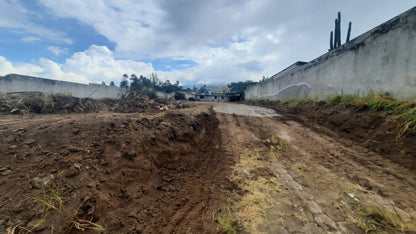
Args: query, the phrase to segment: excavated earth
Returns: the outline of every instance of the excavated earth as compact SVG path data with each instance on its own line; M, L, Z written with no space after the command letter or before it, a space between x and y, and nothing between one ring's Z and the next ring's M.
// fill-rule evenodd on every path
M344 233L386 232L391 233L413 233L416 229L416 173L413 169L416 159L410 156L412 137L394 138L402 151L393 146L388 151L375 146L376 142L389 142L379 140L395 135L400 129L383 132L375 126L372 133L354 134L353 127L340 128L320 125L315 121L294 113L238 104L213 104L195 103L184 109L131 113L116 113L103 111L96 113L0 115L0 233L95 233L99 231L110 233ZM362 126L361 118L356 118L356 125Z

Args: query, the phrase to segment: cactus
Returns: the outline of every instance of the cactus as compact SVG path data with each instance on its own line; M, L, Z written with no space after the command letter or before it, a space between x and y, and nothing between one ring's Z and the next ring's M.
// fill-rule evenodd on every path
M338 47L342 46L341 45L341 14L342 13L338 12Z
M347 33L346 42L347 44L350 40L351 26L351 24L353 23L349 22L348 30Z
M333 31L331 31L330 36L330 50L333 50L334 49L333 42Z
M331 31L330 38L330 49L328 50L332 50L341 47L341 12L338 12L338 15L336 19L335 20L335 30L333 31ZM350 38L351 28L351 22L349 22L349 25L347 33L346 42L349 42Z
M334 48L335 50L338 46L338 21L339 20L335 19L335 23L334 36Z

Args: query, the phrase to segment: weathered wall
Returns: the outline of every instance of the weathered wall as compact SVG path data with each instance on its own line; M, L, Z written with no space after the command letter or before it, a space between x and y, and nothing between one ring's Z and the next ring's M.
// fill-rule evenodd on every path
M0 77L0 92L4 93L25 92L29 92L58 93L68 94L76 97L83 98L87 97L94 98L104 98L117 99L127 92L127 90L121 88L97 84L84 84L61 81L40 78L20 75L12 74Z
M301 98L323 99L332 94L339 93L357 94L370 91L379 92L388 92L393 98L416 101L416 7L415 7L343 45L339 48L329 52L308 63L290 67L259 84L248 88L245 92L245 99L267 99L271 100Z

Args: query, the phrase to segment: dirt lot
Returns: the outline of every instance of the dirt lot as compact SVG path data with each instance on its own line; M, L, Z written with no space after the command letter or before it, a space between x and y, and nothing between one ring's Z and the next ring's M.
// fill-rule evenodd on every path
M397 152L393 151L381 153L327 128L284 113L276 114L271 110L243 105L229 104L196 104L186 109L136 113L117 113L109 112L49 115L0 115L0 232L23 233L30 231L36 233L93 233L100 231L111 233L260 233L359 233L384 231L390 233L411 232L416 227L416 172L405 165L391 160Z

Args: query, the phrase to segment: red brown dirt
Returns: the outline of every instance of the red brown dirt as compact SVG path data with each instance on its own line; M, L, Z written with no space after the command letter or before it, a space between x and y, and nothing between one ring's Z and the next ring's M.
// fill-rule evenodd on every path
M104 112L88 114L42 115L28 117L0 116L0 163L1 167L0 186L1 194L0 201L0 232L5 232L7 227L22 231L26 228L36 233L73 233L78 231L73 223L84 219L104 226L106 231L112 233L150 233L156 230L161 233L180 232L216 232L216 225L210 214L219 207L222 200L221 188L229 184L223 179L227 177L227 166L231 161L221 153L221 142L217 135L218 121L207 106L183 111L170 111L154 115L138 114L121 114ZM36 198L48 199L55 208L47 207ZM56 193L62 200L62 209L60 209L58 200L53 198Z
M412 170L416 169L416 133L412 132L403 134L403 131L406 121L385 114L381 112L370 111L364 106L360 106L336 104L327 104L324 102L311 102L313 101L300 102L295 105L287 103L264 101L252 102L254 104L273 109L282 114L318 131L322 131L321 126L328 128L336 132L342 137L351 140L360 145L378 153L395 163Z
M319 104L295 108L273 106L283 115L271 117L270 112L247 106L228 104L207 104L197 103L190 108L165 111L134 113L116 113L110 112L45 115L0 115L0 233L15 228L15 233L30 230L35 233L96 233L91 228L83 232L76 228L88 221L103 226L108 233L221 233L225 227L217 222L222 217L231 217L231 223L239 233L256 232L283 233L323 233L327 232L362 233L374 230L392 233L401 232L397 224L361 210L368 206L375 206L396 214L404 222L416 218L416 176L413 167L415 160L411 157L412 135L396 139L399 132L390 121L396 119L353 110L342 112L346 108L337 107L319 110ZM280 150L272 144L273 137L287 143L287 149ZM403 147L393 146L390 151L381 150L378 141L388 144L393 142ZM214 113L210 105L226 107L227 113ZM359 200L351 199L350 192ZM400 161L403 156L407 162Z

